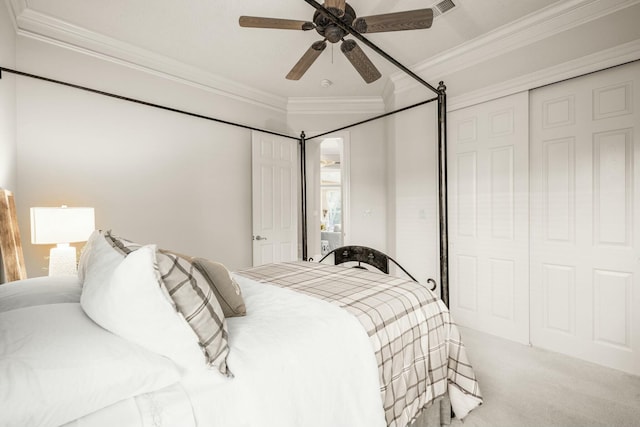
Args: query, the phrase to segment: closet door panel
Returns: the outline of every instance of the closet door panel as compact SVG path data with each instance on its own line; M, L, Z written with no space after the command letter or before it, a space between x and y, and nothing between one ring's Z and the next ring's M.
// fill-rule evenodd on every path
M531 334L532 344L640 375L640 170L640 62L627 65L545 87L531 92Z
M520 342L529 342L528 195L528 93L523 93L452 112L448 116L449 146L448 150L450 227L450 281L451 295L450 304L453 317L457 323Z

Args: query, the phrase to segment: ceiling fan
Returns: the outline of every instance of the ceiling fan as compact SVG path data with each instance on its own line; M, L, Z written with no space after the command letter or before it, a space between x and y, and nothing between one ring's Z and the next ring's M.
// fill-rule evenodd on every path
M334 43L342 41L341 50L363 79L368 83L375 81L381 77L380 73L354 39L344 39L349 33L340 27L330 18L317 9L313 16L313 22L287 19L245 16L239 18L240 27L266 28L298 30L308 31L314 29L325 39L314 42L285 77L290 80L299 80L327 46L327 41ZM349 25L360 34L382 32L409 30L430 28L433 20L433 12L430 8L362 17L357 17L353 8L343 0L325 0L324 7L338 17L342 23Z

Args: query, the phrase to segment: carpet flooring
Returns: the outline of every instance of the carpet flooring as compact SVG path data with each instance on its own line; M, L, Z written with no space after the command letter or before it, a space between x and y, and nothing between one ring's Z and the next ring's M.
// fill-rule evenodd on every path
M484 399L484 404L473 411L462 421L454 419L451 425L455 427L489 426L494 427L539 427L640 426L640 377L549 351L524 345L466 328L460 328L468 354L477 376Z

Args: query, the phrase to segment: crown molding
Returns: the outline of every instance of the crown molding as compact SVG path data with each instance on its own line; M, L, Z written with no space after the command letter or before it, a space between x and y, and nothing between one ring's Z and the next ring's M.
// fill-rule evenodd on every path
M382 97L387 111L392 111L395 107L395 87L392 81L388 78L384 87Z
M285 113L287 102L286 98L277 96L233 81L154 53L68 23L30 9L24 0L6 0L15 14L18 35L28 37L59 46L121 65L159 75L174 81L193 86L227 97Z
M117 40L65 22L30 9L26 0L5 0L18 35L35 39L175 81L233 99L288 114L379 114L392 107L397 96L418 86L415 81L402 72L392 73L380 97L328 98L280 97L233 81ZM525 47L530 44L639 3L640 0L566 0L555 4L418 64L411 68L416 74L436 79L445 74L457 72L510 51ZM450 110L568 78L639 58L636 42L553 67L454 98L448 100Z
M318 115L339 114L379 114L385 112L385 103L382 97L375 96L371 97L352 97L348 98L336 97L327 97L323 98L309 97L289 97L287 105L287 111L289 115L303 114L307 115L314 114Z
M477 64L484 62L510 51L522 48L535 42L539 41L636 4L640 3L640 0L566 0L554 4L540 11L498 28L482 36L440 54L412 67L412 71L419 75L428 81L469 68ZM389 77L393 81L396 95L416 88L417 84L410 77L403 73L395 73Z
M462 95L449 98L447 102L447 111L453 111L473 105L528 90L587 74L630 62L640 60L640 40L635 40L615 47L539 71Z

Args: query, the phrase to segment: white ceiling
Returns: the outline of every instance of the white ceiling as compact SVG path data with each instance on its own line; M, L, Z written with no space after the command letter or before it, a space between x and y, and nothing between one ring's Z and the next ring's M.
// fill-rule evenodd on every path
M288 81L284 76L313 42L322 38L314 31L304 31L240 28L237 19L242 15L288 18L311 21L315 10L303 0L191 0L187 2L176 0L6 0L15 15L19 32L25 35L36 34L193 80L207 76L207 84L232 87L237 92L253 92L284 99L299 97L380 97L391 80L398 86L404 77L397 68L368 48L359 43L383 75L381 79L367 86L340 51L339 45L329 45L300 81ZM431 29L373 34L365 36L404 65L414 70L426 79L449 75L456 82L456 73L465 69L465 90L477 89L478 85L493 84L484 75L473 72L471 65L481 66L493 58L499 63L512 56L510 68L523 62L522 52L530 45L536 48L530 52L545 52L540 59L540 66L552 66L575 50L567 44L568 52L562 52L558 34L577 30L586 24L607 18L616 19L614 27L621 35L593 49L640 38L640 1L634 0L454 0L458 7L435 19ZM437 2L430 0L349 0L359 16L430 7ZM592 43L582 45L579 39L573 41L580 46L579 55L589 55ZM325 78L334 83L326 89L319 84ZM602 34L602 38L609 40L613 36ZM474 85L476 76L481 82Z

